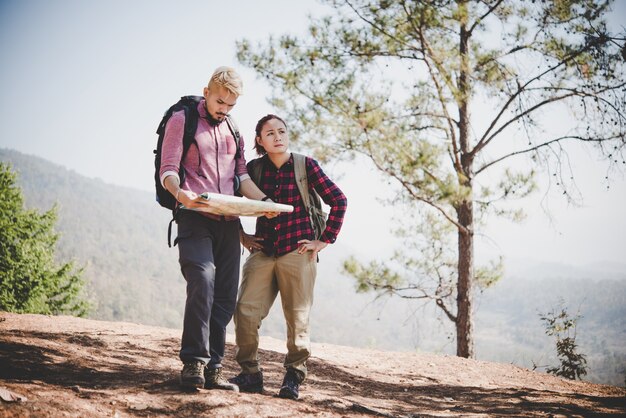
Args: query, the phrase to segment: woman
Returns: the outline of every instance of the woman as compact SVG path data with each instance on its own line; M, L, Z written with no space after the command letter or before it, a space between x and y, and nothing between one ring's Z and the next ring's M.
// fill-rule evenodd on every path
M347 199L338 187L327 177L314 159L288 152L289 138L286 123L277 115L267 115L258 122L256 128L255 149L262 157L248 163L248 171L262 191L275 202L292 205L295 211L289 213L282 213L273 219L257 218L255 235L248 235L241 229L240 242L252 252L245 262L235 316L237 352L236 358L242 369L241 373L229 381L238 385L242 392L263 392L263 377L258 358L259 330L262 321L267 315L278 293L280 293L287 330L287 353L284 363L286 371L279 394L281 398L298 399L299 387L307 375L306 361L310 356L309 315L312 304L317 267L317 253L336 240L342 224L347 205ZM317 193L330 208L330 213L324 230L317 236L297 185L294 158L305 158L306 177L310 194Z

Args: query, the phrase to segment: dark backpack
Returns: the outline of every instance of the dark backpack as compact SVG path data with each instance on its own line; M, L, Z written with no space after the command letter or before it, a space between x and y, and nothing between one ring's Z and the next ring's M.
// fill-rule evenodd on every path
M202 96L184 96L166 111L157 129L158 138L157 147L153 152L155 155L155 171L154 175L156 194L156 200L161 206L174 211L177 206L177 202L174 196L165 189L161 184L160 175L162 146L166 125L173 113L183 110L185 117L185 122L183 140L183 152L181 158L181 163L190 147L195 141L195 136L199 115L197 110L197 106L203 98ZM236 126L229 116L226 116L226 121L235 139L236 147L236 153L235 158L240 157L240 134ZM185 177L185 171L181 164L179 167L179 172L180 184L183 184Z
M306 156L296 153L292 153L294 161L294 170L296 183L306 211L309 215L316 239L319 239L326 227L327 214L323 211L320 197L314 189L309 189L306 167ZM258 158L250 162L249 174L254 183L259 185L263 167L263 158Z

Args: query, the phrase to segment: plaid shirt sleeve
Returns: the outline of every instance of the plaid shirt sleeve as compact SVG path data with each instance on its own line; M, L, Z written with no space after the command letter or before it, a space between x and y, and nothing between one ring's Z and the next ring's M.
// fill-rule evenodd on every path
M326 204L330 206L330 212L326 223L326 227L320 238L321 242L334 243L340 231L347 208L347 198L336 184L331 181L319 165L317 161L307 156L306 160L307 176L309 185L314 189Z

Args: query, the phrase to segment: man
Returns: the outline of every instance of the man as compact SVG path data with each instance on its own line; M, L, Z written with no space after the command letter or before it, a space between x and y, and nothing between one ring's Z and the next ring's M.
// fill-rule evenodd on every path
M175 243L179 249L179 261L182 273L187 283L187 292L180 354L180 358L184 364L181 374L181 386L188 388L222 389L238 391L238 387L223 378L221 361L224 355L226 328L232 317L235 308L240 269L239 221L237 217L221 216L199 211L179 210L177 215L178 233ZM230 67L220 67L215 70L203 92L204 99L198 105L199 118L194 142L182 160L185 117L184 111L175 112L167 122L163 143L160 176L163 185L185 208L201 208L212 204L198 195L204 192L209 192L234 195L236 178L240 181L239 192L245 197L257 200L267 200L266 195L256 187L247 174L243 137L239 143L238 153L235 140L225 120L227 114L236 104L243 87L240 76ZM179 166L185 169L184 182L180 181ZM270 218L276 214L265 214Z

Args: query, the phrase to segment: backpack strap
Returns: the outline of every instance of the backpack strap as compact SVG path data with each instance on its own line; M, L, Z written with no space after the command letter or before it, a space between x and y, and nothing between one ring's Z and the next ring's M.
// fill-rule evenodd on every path
M192 144L196 142L195 137L199 116L197 107L203 97L199 96L185 96L176 104L178 105L173 111L183 110L185 118L184 131L182 140L183 142L183 151L181 157L181 162L179 168L179 177L181 187L185 177L185 171L182 165L182 161L185 157ZM174 207L172 210L172 218L169 223L168 228L168 247L171 247L171 239L172 223L177 221L178 209L178 202L176 202ZM175 239L174 246L177 243Z
M181 163L184 158L191 145L195 142L195 136L199 115L197 107L202 97L200 96L183 96L180 102L182 109L184 112L185 120L183 140L183 152L181 158ZM182 178L181 183L182 185Z
M235 158L239 158L241 153L240 152L240 133L237 125L234 121L230 116L231 115L226 115L226 121L229 128L234 137L236 146L236 151Z
M167 238L168 242L168 247L170 248L172 247L171 242L172 223L176 221L176 210L177 209L173 210L173 216L168 225L168 234Z
M315 190L309 188L307 168L306 167L306 156L296 153L292 153L294 161L294 172L296 183L302 199L305 208L310 220L316 240L320 238L325 228L327 214L322 210L321 198Z
M294 161L294 170L296 183L299 191L307 213L308 215L310 212L310 198L308 184L308 180L306 168L306 156L296 153L292 153Z
M258 186L260 186L260 181L264 164L263 164L265 157L264 157L254 159L249 162L248 174L249 174L253 182Z

